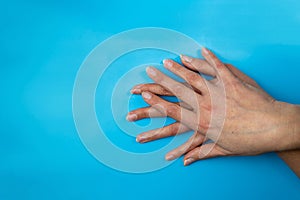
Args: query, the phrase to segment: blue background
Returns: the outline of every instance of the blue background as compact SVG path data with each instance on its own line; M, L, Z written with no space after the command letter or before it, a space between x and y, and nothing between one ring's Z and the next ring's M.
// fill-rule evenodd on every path
M300 51L300 1L295 0L237 1L233 0L215 1L157 1L86 1L82 2L70 1L15 1L0 2L0 57L1 61L0 74L1 99L0 126L0 199L167 199L225 199L229 198L258 199L300 199L300 181L277 155L272 153L253 157L237 157L212 159L196 163L188 167L183 167L181 159L177 160L174 164L162 170L145 174L129 174L116 171L101 164L90 155L81 143L76 131L72 116L72 90L77 71L83 60L94 47L106 38L122 31L134 28L150 26L170 28L189 35L201 44L215 51L225 61L233 64L254 78L275 98L293 103L300 103L299 83L300 63L299 59Z

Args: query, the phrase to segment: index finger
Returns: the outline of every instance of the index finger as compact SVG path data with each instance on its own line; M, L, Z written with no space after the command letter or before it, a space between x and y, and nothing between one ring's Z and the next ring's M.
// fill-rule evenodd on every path
M181 83L176 81L163 73L160 71L152 67L147 67L146 71L147 71L148 76L156 82L164 87L172 93L177 97L190 105L194 108L197 107L200 96L194 91L190 88Z

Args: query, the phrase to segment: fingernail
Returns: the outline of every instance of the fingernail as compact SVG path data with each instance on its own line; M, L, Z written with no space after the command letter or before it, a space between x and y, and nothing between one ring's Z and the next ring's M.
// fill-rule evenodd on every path
M135 114L128 114L126 118L128 121L133 121L137 119L137 115Z
M137 93L141 93L141 89L135 88L130 91L132 94Z
M136 138L136 142L140 142L139 143L143 142L143 140L147 139L143 136L138 135Z
M167 67L171 67L173 64L170 60L166 59L164 59L163 62L164 66Z
M150 99L151 98L151 94L147 92L143 92L142 95L144 99Z
M147 67L146 70L147 73L151 75L156 76L156 74L155 70L151 67Z
M194 160L193 158L189 158L184 161L184 165L186 166L192 163Z
M180 55L181 59L188 63L192 62L192 58L188 56L182 55Z
M166 160L168 160L169 161L174 159L176 157L172 154L168 154L170 155L166 155Z
M202 51L203 53L207 55L208 53L209 55L209 51L204 47L203 46Z

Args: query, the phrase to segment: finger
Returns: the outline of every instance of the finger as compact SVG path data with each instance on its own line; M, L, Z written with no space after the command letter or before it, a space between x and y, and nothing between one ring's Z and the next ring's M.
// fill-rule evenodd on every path
M171 92L178 98L182 100L190 105L195 108L198 104L198 97L200 100L200 96L190 88L186 87L185 85L181 83L176 81L168 76L164 74L158 70L152 67L148 67L146 71L147 71L148 76L152 79L157 83L161 85Z
M136 141L142 143L143 143L159 139L172 136L186 132L191 129L179 122L175 122L175 123L169 125L161 128L148 131L140 134L136 137Z
M140 108L129 112L127 115L126 119L129 121L134 121L146 118L162 117L167 116L160 112L156 109L152 107L143 107L145 108Z
M205 79L201 77L199 73L195 73L195 72L190 70L171 60L166 59L163 63L166 68L183 79L194 88L197 88L200 92L201 90L201 94L207 93L207 87Z
M237 68L230 64L226 64L226 65L233 74L237 77L244 82L257 88L260 88L260 86L251 78L245 74Z
M156 83L148 83L144 84L140 84L133 87L130 92L133 94L140 94L145 91L148 91L155 94L159 95L168 96L175 96L175 95L166 89L162 86ZM189 87L191 86L187 83L185 82L181 83L187 87ZM197 92L201 92L194 88L192 89L196 91Z
M195 132L193 136L188 139L185 143L173 150L166 154L165 159L168 160L173 160L190 151L196 147L200 145L204 142L205 138L205 136L200 134L201 133Z
M148 91L155 94L159 95L170 96L174 96L173 94L162 86L158 84L154 83L149 83L145 84L140 84L133 87L131 91L132 94L140 94L145 91Z
M216 74L215 70L211 67L207 61L200 59L191 57L184 55L180 55L182 63L187 67L191 69L192 70L197 71L204 74L212 76L216 76ZM233 74L244 82L251 85L255 87L260 87L254 80L245 74L237 68L230 64L225 64L227 67Z
M147 103L159 111L166 114L167 116L171 117L176 120L181 122L186 125L192 129L198 132L197 117L196 113L181 107L178 105L167 101L161 98L156 95L149 92L144 92L143 91L142 96Z
M194 162L198 160L201 160L214 157L223 156L228 155L222 148L214 143L210 143L202 145L199 147L195 148L191 151L185 155L184 160L184 164L185 166L189 165Z
M210 65L214 68L216 72L216 78L217 76L218 80L222 80L226 82L229 82L235 78L235 77L227 67L227 66L220 61L212 52L205 48L202 49L202 54L203 56Z
M129 121L135 121L146 118L164 117L166 116L166 115L160 112L156 109L153 107L145 107L141 108L131 111L127 114L126 119ZM191 106L190 106L184 102L177 102L173 104L175 104L180 106L189 110L193 110Z
M148 91L152 93L157 95L170 96L175 96L175 95L166 89L162 86L156 83L151 83L147 84L141 84L134 86L130 92L133 94L140 94L145 91ZM188 104L182 101L183 106L189 109L193 109ZM181 83L187 87L189 87L191 86L187 83L185 82ZM197 90L199 89L193 88L191 88L195 91L199 93L201 92Z
M205 60L191 57L184 55L180 55L182 63L187 67L192 70L195 71L208 75L214 77L216 76L216 73L213 67Z
M201 94L201 91L198 89L192 86L188 83L187 82L183 82L182 84L189 88L190 88L194 91L199 94Z

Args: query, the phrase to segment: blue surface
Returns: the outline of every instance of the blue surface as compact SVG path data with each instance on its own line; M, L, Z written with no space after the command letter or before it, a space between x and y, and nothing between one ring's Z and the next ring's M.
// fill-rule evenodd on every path
M0 75L1 98L0 157L0 199L208 199L242 199L286 199L300 199L300 181L274 153L252 157L217 158L199 162L188 167L182 167L182 160L178 160L168 167L156 172L136 175L119 172L102 165L89 154L81 143L75 128L72 115L72 91L76 73L83 60L94 47L105 39L119 32L133 28L150 26L170 28L189 35L201 44L215 51L224 61L232 63L254 78L275 98L293 103L300 103L299 83L300 63L299 59L300 51L300 2L295 0L275 1L237 1L233 0L219 1L177 1L163 2L155 0L149 1L87 1L78 4L73 1L12 1L0 3L0 56L1 60ZM156 142L157 147L166 141ZM156 144L151 144L148 149L154 148ZM145 54L140 61L148 59Z

